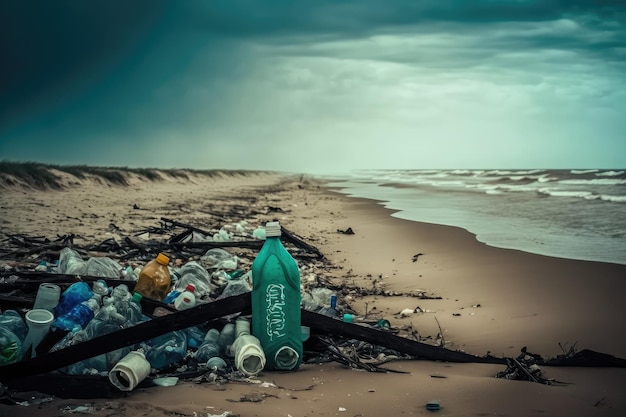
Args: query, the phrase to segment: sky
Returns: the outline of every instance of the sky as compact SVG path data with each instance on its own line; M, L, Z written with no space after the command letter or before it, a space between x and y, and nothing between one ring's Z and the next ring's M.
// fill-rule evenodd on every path
M500 0L187 0L183 1L17 0L0 3L0 160L45 162L53 164L206 169L265 169L295 172L334 173L353 169L626 168L626 3L622 0Z

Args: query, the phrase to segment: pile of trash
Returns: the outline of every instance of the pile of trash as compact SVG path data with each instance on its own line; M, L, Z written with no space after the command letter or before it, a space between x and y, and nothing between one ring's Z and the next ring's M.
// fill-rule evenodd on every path
M163 251L143 264L136 261L113 259L107 256L84 257L78 250L66 246L60 249L58 259L43 260L31 271L20 271L6 267L0 278L0 284L17 284L27 281L22 277L38 277L30 282L37 285L34 303L21 309L3 309L0 313L0 366L23 363L74 347L103 336L118 337L121 331L170 315L252 292L251 261L219 247L212 247L200 255L172 259ZM251 311L222 314L219 318L172 330L164 329L159 335L55 368L55 373L60 376L80 376L107 377L112 385L122 391L131 391L151 375L150 382L168 384L180 377L202 380L229 380L255 376L266 367L266 358L258 339L251 334ZM341 307L341 294L321 285L310 262L300 262L298 273L302 276L300 308L334 319L352 321L353 313L347 306ZM335 360L344 361L335 344L329 344L328 339L311 338L309 345L319 353L313 359L309 351L307 359L315 362ZM194 229L174 237L174 243L199 244L208 243L205 235ZM146 289L141 279L148 274L157 282L159 273L168 278L165 286ZM211 242L232 242L232 235L223 229L214 235ZM298 337L305 343L312 333L307 326L300 326ZM251 235L262 244L266 237L264 228L258 227ZM389 357L380 362L385 363L390 358L409 357L387 349ZM28 296L24 288L11 293ZM336 353L323 355L330 349ZM368 364L371 371L377 366Z

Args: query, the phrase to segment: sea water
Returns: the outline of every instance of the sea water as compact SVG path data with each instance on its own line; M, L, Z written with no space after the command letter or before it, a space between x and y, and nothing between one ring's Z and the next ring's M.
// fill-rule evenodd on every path
M328 185L349 196L379 200L385 207L396 211L391 216L415 221L461 227L476 235L478 240L492 246L564 258L626 264L626 170L570 170L362 170L331 178Z

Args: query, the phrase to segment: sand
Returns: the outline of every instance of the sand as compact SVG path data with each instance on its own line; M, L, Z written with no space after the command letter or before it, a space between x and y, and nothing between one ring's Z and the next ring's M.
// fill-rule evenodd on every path
M357 314L389 319L393 327L412 326L421 336L436 339L441 324L446 347L480 355L515 357L525 345L529 351L549 358L562 353L559 344L626 357L626 320L622 300L626 290L626 265L559 259L486 246L464 229L401 220L373 200L348 198L306 177L256 174L248 176L169 178L157 183L134 179L129 187L100 184L94 179L81 180L65 191L39 191L14 187L5 188L0 195L0 225L2 232L52 236L75 233L81 244L129 234L139 229L156 225L164 216L205 228L221 227L213 211L222 205L242 204L255 213L247 219L255 226L273 218L321 250L334 267L321 272L330 280L368 287L383 285L384 290L401 293L427 292L442 299L426 300L403 296L356 297L348 302ZM337 416L426 415L425 402L438 399L443 407L436 414L451 416L495 415L518 416L623 416L626 412L626 399L623 393L624 369L543 367L544 376L569 383L561 387L498 379L493 376L504 369L502 365L456 364L415 360L391 362L383 366L407 373L370 373L345 368L339 364L303 365L299 371L290 373L262 372L257 379L265 384L236 382L224 384L181 382L176 387L138 389L121 399L70 400L61 398L39 406L0 406L0 416L59 416L84 405L95 416L205 416L226 413L243 416ZM400 317L400 310L419 307L427 312ZM280 207L284 211L264 214L268 206ZM337 232L352 227L354 236Z

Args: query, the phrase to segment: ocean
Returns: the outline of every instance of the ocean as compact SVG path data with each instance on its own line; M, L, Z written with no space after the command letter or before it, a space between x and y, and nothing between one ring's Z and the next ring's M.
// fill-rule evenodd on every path
M476 235L478 240L490 246L522 250L527 252L563 258L626 264L626 170L573 170L358 170L347 175L333 176L328 185L349 196L379 200L386 207L397 211L392 216L409 220L460 227Z

